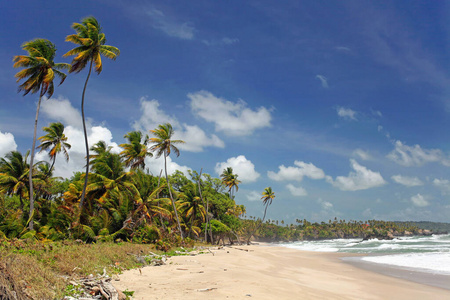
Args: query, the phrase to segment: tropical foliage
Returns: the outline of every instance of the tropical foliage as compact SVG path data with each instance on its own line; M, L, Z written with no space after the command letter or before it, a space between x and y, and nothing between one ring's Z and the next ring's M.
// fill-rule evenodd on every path
M32 146L30 160L30 165L34 164L34 158L38 120L41 101L42 97L46 95L48 99L54 94L54 82L55 76L61 78L60 85L64 82L66 75L61 70L69 69L69 65L65 63L54 63L56 48L53 43L45 39L36 39L22 44L22 49L28 52L28 56L24 55L18 55L13 58L14 64L14 68L25 68L15 74L17 81L26 80L19 87L18 91L23 92L25 96L29 93L35 93L39 92L39 98L36 113ZM33 174L31 171L28 176L29 182L30 213L31 217L29 224L31 231L33 228L34 196L33 187Z

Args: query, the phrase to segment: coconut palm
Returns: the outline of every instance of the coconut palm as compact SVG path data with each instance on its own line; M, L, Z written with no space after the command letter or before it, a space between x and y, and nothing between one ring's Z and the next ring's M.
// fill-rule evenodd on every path
M106 39L98 22L94 17L90 16L83 19L81 23L73 23L72 27L77 33L66 37L66 41L79 45L65 54L64 57L75 55L69 72L73 72L78 73L84 69L89 62L89 69L82 93L81 109L86 151L86 175L80 202L80 209L83 205L88 181L89 165L89 145L88 143L84 109L85 93L88 81L92 70L92 66L95 65L95 70L99 75L102 70L102 64L101 57L102 55L114 61L121 51L116 47L105 45Z
M131 169L135 169L140 168L145 169L145 158L149 156L153 156L148 147L147 148L148 142L148 134L142 142L142 133L139 131L133 131L128 133L124 137L130 142L128 143L120 144L120 148L121 147L125 149L120 153L125 163L126 167L131 167Z
M19 87L19 92L24 92L24 95L39 92L39 98L36 113L34 128L33 140L30 159L30 165L33 166L35 149L37 128L41 99L46 95L48 99L53 95L54 89L54 83L55 75L60 78L61 85L67 76L61 70L69 69L69 65L65 63L54 63L54 59L56 51L55 45L46 39L36 39L22 44L22 49L28 52L28 56L24 55L18 55L13 58L15 68L25 68L14 75L18 81L25 80ZM33 172L29 172L29 187L30 209L31 216L34 208L33 184L32 180ZM32 217L28 227L33 230L33 220Z
M178 209L179 207L181 213L185 219L189 222L189 237L191 233L194 223L197 218L201 223L205 222L206 216L206 210L203 204L203 202L195 185L193 182L188 182L190 183L183 187L182 192L179 196L178 205Z
M262 225L264 221L266 214L268 206L269 206L272 204L272 200L275 198L275 194L272 189L271 187L266 187L263 192L262 195L261 200L263 200L263 205L265 205L265 208L263 217L261 221L258 226L256 226L252 233L248 236L248 238L247 243L250 244L250 240L253 235Z
M233 173L233 169L231 167L227 167L220 176L224 185L228 187L229 189L230 198L234 200L234 195L238 190L238 185L242 182L237 179L238 175ZM234 194L233 192L234 189Z
M42 128L47 134L38 138L41 144L37 147L40 148L40 152L47 150L50 150L48 154L52 161L52 163L46 176L48 176L53 169L56 159L57 154L61 153L62 151L67 162L69 159L69 154L67 150L71 148L71 144L67 143L67 138L64 133L64 125L59 122L52 123L47 127Z
M21 210L23 211L24 203L23 205L23 200L27 195L29 181L28 180L29 166L27 163L27 159L29 154L29 150L24 157L19 151L10 151L4 158L0 158L0 192L4 193L7 195L18 195L20 200Z
M275 194L272 189L271 187L267 187L262 194L262 196L261 200L263 200L263 205L265 205L264 215L262 220L261 223L263 223L265 218L268 206L269 206L272 204L272 200L275 198Z
M179 232L183 240L183 234L181 228L180 222L171 189L170 184L168 177L167 166L167 158L173 150L178 157L180 154L179 149L174 144L180 144L185 142L181 140L171 140L174 132L171 123L164 123L166 124L161 124L155 129L150 131L155 137L149 139L150 143L154 144L150 149L151 151L156 152L156 158L160 158L163 154L164 157L165 175L170 197L176 218Z

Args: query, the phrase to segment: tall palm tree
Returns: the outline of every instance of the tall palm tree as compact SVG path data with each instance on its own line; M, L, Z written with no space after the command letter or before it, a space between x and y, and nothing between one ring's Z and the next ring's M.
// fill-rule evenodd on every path
M131 169L136 169L138 168L145 169L145 158L149 156L153 156L148 147L147 148L148 142L148 134L142 142L142 133L139 131L134 131L127 133L124 137L130 142L128 143L120 144L120 148L121 147L125 149L120 153L125 163L126 167L131 167Z
M263 205L265 205L265 208L263 217L261 223L257 226L255 228L252 233L248 236L247 244L250 244L250 240L253 235L262 225L264 221L266 214L268 206L269 206L272 204L272 200L275 198L275 194L272 189L271 187L266 187L263 192L262 195L261 200L263 200Z
M50 150L48 154L52 161L52 163L49 169L49 173L45 175L48 176L52 170L54 166L56 159L57 154L61 153L62 151L67 162L69 159L69 154L67 150L71 148L71 144L67 143L67 138L64 133L64 125L59 122L54 123L50 123L49 127L44 127L43 129L47 134L38 138L41 144L37 147L40 148L40 152L47 150Z
M156 137L150 138L150 143L154 144L150 149L151 151L156 152L156 159L164 155L165 176L168 187L169 193L173 207L176 218L179 232L183 240L183 234L181 228L180 222L175 204L172 193L168 177L167 166L167 158L173 150L177 156L177 158L180 154L179 149L174 144L180 144L185 142L181 140L171 140L172 136L174 132L171 123L164 123L166 124L161 124L155 129L149 131Z
M27 195L28 186L29 182L27 178L29 173L29 166L27 163L27 159L29 154L29 150L24 157L19 151L10 151L4 158L0 158L0 192L4 193L8 195L18 195L22 211L23 211L23 200Z
M241 181L237 179L238 175L233 173L233 169L231 167L227 167L220 176L224 185L228 187L229 189L230 198L234 200L234 196L233 189L236 193L238 190L238 186L241 182Z
M272 189L271 187L267 187L262 194L262 196L261 200L263 200L263 205L265 205L264 215L261 223L263 223L266 215L267 208L272 204L272 200L275 198L275 194Z
M28 52L28 56L24 55L13 56L14 68L25 68L14 75L19 83L20 80L27 79L19 87L19 92L24 92L24 95L39 92L39 99L37 107L34 128L33 140L30 159L30 166L33 166L35 149L37 128L41 99L46 94L48 99L53 95L54 89L53 81L57 75L61 80L60 83L61 85L67 76L61 70L69 69L69 65L65 63L54 63L54 59L56 51L55 45L46 39L36 39L22 44L22 49ZM34 209L33 183L32 180L33 171L29 172L29 185L30 213L31 217ZM28 225L31 231L33 228L33 217Z
M88 143L84 109L85 93L88 81L92 70L92 66L95 65L95 70L99 75L102 70L102 66L101 55L114 60L120 54L120 50L116 47L105 45L106 39L98 22L93 16L84 18L80 23L73 23L72 27L77 33L66 37L66 41L79 45L65 54L64 57L76 55L73 59L71 67L69 71L71 73L73 72L78 73L84 69L89 62L89 69L82 93L81 109L86 151L86 175L80 202L80 208L82 208L85 196L88 181L89 165L89 147Z

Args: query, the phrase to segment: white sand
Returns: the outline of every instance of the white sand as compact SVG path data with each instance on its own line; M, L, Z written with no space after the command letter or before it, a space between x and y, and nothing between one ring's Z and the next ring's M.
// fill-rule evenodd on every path
M450 299L450 291L383 275L364 270L343 262L339 258L346 255L335 253L308 252L279 247L254 246L236 246L213 250L214 256L210 253L193 256L173 256L165 266L141 268L142 273L138 270L125 271L120 277L120 281L115 281L113 285L122 290L135 291L133 299L262 299L418 299ZM243 251L235 248L250 250Z

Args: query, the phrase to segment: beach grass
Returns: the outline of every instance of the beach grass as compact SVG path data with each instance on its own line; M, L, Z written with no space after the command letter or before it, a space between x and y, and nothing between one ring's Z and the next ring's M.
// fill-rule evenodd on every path
M148 255L149 252L158 253L163 253L155 249L154 245L123 243L104 243L88 244L71 241L54 242L50 243L26 242L18 240L1 244L0 249L0 294L15 290L18 299L60 299L73 292L70 287L70 281L91 275L95 276L105 273L109 275L119 274L124 270L141 267L143 264L137 261L136 257Z

